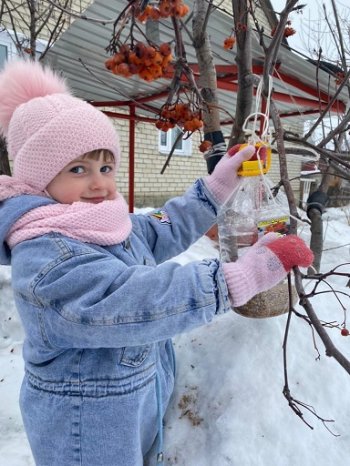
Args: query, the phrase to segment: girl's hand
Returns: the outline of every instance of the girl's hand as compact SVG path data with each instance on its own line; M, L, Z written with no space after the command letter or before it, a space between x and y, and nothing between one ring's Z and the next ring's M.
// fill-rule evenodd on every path
M227 263L223 264L224 275L227 285L232 306L235 307L242 306L257 294L268 290L276 285L285 278L288 272L295 266L309 267L312 264L314 257L312 252L303 240L295 235L288 235L283 237L279 237L274 233L269 233L263 237L235 262Z
M251 145L247 146L240 150L239 151L240 145L238 144L232 147L221 159L216 166L212 174L204 177L204 182L216 201L220 204L224 204L234 190L238 186L239 178L237 172L243 162L250 159L255 153L255 147Z

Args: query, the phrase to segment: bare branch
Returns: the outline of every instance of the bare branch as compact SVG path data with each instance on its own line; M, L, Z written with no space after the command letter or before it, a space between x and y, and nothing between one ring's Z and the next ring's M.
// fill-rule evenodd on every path
M278 51L284 36L284 30L290 13L298 1L299 0L287 0L285 7L280 15L280 20L275 33L269 46L266 53L264 69L264 81L265 85L264 91L267 96L266 90L268 85L268 78L272 71L277 58Z
M349 69L345 76L343 82L339 85L337 90L333 97L331 98L326 107L320 115L319 117L309 130L303 137L304 140L306 140L312 135L315 130L324 119L335 101L342 90L346 84L347 81L350 77L350 71ZM335 131L334 134L338 134Z
M325 159L334 161L345 168L350 169L350 164L346 160L342 158L342 154L333 153L332 151L325 149L319 145L315 145L309 142L302 139L296 137L285 131L284 135L284 139L291 142L302 142L307 147L309 147L313 149L323 156ZM350 114L349 112L349 116L350 118Z
M295 282L298 293L301 298L300 303L305 310L310 320L316 331L320 337L324 345L326 352L325 350L327 356L332 357L350 374L350 362L334 345L323 326L321 324L309 300L310 299L305 298L306 294L302 284L302 279L299 269L294 269L295 277Z
M283 358L284 376L284 380L283 395L287 400L289 405L293 411L309 428L313 429L310 423L305 420L304 415L300 407L304 408L312 414L323 423L326 428L334 435L335 435L329 428L327 424L334 421L323 418L317 414L316 410L311 406L305 403L295 399L291 394L289 386L288 374L288 370L287 345L292 314L295 312L292 306L292 287L290 274L288 275L289 295L289 301L290 305L287 320L282 348L283 348ZM318 354L318 359L320 356L319 351L318 351L314 336L313 328L309 320L307 320L312 330L314 346Z
M336 24L336 28L338 36L339 44L339 48L338 47L338 43L334 38L334 42L338 49L340 48L339 55L342 63L342 67L345 72L347 69L346 54L343 39L342 31L340 26L338 13L336 5L334 1L335 0L331 0L332 8L334 17ZM326 21L328 22L328 16L329 15L325 14ZM332 29L333 28L329 27L330 31L333 33ZM325 5L323 5L323 6L325 10Z
M107 20L100 18L96 18L87 16L84 14L74 12L72 9L68 9L65 4L64 8L56 2L52 0L47 0L50 4L59 10L63 13L65 13L70 16L78 19L82 19L91 22L99 23L103 25L109 24L113 24L115 23L115 19L111 19Z

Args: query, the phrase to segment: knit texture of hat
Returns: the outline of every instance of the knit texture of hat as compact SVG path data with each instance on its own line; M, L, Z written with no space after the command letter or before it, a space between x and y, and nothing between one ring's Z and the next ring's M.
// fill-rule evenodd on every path
M8 63L0 74L0 121L1 133L6 137L9 155L14 160L13 177L17 180L25 183L40 190L44 190L53 178L69 163L76 158L88 152L99 149L106 149L111 151L114 155L118 167L120 159L119 139L115 129L109 119L103 113L87 103L71 95L63 79L49 69L36 62L28 61L16 61Z

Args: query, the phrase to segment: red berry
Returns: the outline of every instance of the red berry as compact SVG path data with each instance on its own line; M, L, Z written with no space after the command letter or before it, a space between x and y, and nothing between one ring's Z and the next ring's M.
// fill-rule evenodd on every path
M348 329L346 328L342 328L341 331L341 335L344 336L348 336L350 333Z
M207 140L203 140L199 146L199 150L204 153L205 152L207 152L213 146L212 142L211 142Z

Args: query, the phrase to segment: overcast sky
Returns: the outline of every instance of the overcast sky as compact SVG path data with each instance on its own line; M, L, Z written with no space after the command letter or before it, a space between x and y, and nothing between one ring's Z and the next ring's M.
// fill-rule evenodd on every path
M293 13L289 16L292 22L292 26L297 32L295 35L288 38L288 42L291 47L309 56L316 47L317 50L320 44L325 58L332 59L336 59L336 53L329 30L324 19L324 12L322 4L326 6L327 16L332 22L333 17L331 0L301 0L298 4L307 4L303 9L303 13ZM347 0L337 0L336 3L338 11L340 17L349 20L350 14L350 7ZM286 4L286 0L271 0L276 12L281 11Z

